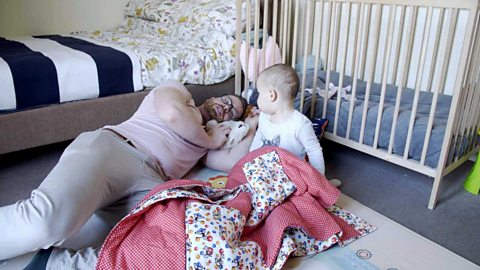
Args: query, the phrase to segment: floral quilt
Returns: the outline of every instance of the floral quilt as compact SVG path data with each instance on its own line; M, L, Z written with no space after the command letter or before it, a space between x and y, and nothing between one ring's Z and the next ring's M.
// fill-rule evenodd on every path
M302 256L321 252L336 244L344 245L375 230L376 228L352 214L333 205L339 195L339 190L330 185L326 179L307 163L284 150L273 147L263 147L249 154L236 165L230 175L225 189L214 188L207 182L192 180L175 180L159 186L148 195L131 213L115 226L102 247L97 264L97 269L281 269L290 256Z
M91 39L97 42L130 50L137 55L141 63L143 84L147 87L152 87L165 80L176 80L184 83L209 85L221 82L232 76L235 70L235 36L236 17L234 0L204 0L200 1L182 0L130 0L125 9L125 18L119 26L107 31L83 32L77 32L73 35Z

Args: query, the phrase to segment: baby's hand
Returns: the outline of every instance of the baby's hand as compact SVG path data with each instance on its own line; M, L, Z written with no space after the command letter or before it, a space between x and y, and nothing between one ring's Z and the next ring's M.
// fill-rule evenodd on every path
M261 111L258 107L255 106L254 108L253 106L249 113L249 115L259 115Z
M258 125L259 120L259 116L260 110L256 108L253 108L245 119L244 121L250 128L251 129L256 129Z

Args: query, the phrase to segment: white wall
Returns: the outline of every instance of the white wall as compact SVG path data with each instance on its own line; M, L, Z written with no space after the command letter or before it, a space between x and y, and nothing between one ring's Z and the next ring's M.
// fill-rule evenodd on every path
M61 34L79 30L88 30L107 29L119 24L123 16L123 8L129 0L103 0L99 1L95 0L0 0L0 36L19 36L60 33Z

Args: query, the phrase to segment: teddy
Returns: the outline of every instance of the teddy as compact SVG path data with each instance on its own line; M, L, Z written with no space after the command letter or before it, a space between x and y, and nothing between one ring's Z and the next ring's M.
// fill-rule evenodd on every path
M227 126L231 129L231 130L228 136L227 141L220 149L229 149L240 142L246 135L248 133L249 127L247 124L242 121L238 121L230 120L229 121L225 121L220 124ZM207 131L213 127L214 126L218 124L216 120L211 120L206 123L206 127Z
M327 99L329 99L336 95L339 91L340 89L341 96L341 98L347 100L347 101L351 99L352 97L350 93L352 88L350 85L341 88L341 89L337 86L330 82L329 85L328 90L328 94ZM325 89L320 89L320 87L316 87L319 96L323 97L327 94L327 90ZM307 88L304 90L308 92L308 93L312 94L312 90L311 88Z

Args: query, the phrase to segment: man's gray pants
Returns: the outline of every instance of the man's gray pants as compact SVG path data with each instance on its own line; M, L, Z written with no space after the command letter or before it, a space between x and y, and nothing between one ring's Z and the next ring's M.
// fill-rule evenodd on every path
M79 249L87 247L98 247L103 241L111 228L133 208L147 193L157 185L164 182L163 178L148 164L153 164L151 158L130 145L112 132L105 130L96 131L83 133L68 146L62 155L58 163L37 189L33 190L29 199L19 201L12 205L0 207L0 260L9 258L52 246L57 246Z

